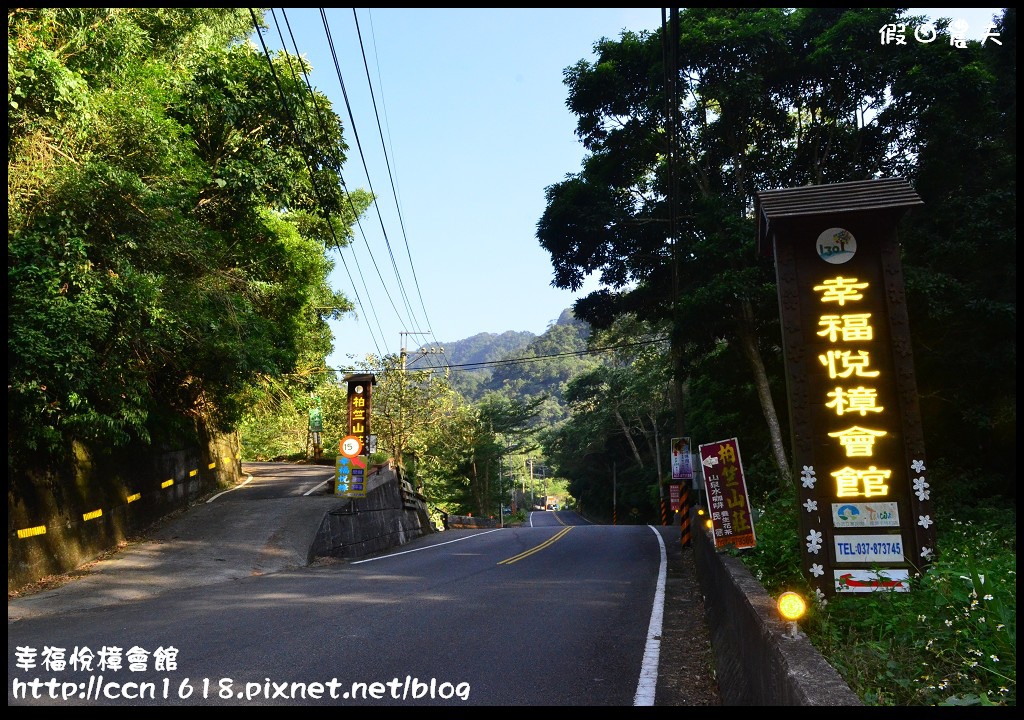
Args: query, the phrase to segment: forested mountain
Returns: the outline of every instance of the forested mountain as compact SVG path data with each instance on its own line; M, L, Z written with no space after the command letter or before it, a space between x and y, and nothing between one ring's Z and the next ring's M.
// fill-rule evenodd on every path
M495 392L527 402L547 397L537 421L538 425L551 425L566 417L563 393L565 384L573 375L589 369L594 362L585 356L590 329L588 324L576 318L570 309L565 309L540 337L528 332L507 331L500 333L481 333L460 341L424 345L410 355L416 362L410 361L409 368L440 367L436 348L444 347L443 356L451 370L450 383L468 402L478 402L489 393Z
M417 369L446 366L453 368L451 380L454 388L467 397L479 397L482 393L481 387L490 377L494 362L516 354L537 337L533 332L508 330L500 333L484 332L465 339L450 342L426 344L410 353L408 367Z
M489 363L521 349L537 337L534 333L527 331L515 331L509 330L500 333L484 332L462 340L440 344L428 344L421 347L420 351L432 351L437 348L441 348L449 366Z

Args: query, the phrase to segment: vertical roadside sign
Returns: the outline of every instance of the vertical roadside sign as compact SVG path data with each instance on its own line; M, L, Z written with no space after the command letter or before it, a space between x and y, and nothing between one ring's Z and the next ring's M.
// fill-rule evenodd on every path
M673 482L692 482L693 478L693 471L691 449L691 437L679 437L677 438L672 438L671 451L671 469Z
M764 191L755 196L759 252L775 259L795 475L799 500L802 568L819 595L850 592L908 591L910 574L919 572L935 555L934 506L926 470L925 453L897 231L898 222L909 209L924 204L908 182L900 177Z
M753 547L756 543L752 512L744 476L737 437L726 440L700 445L699 449L716 548L731 545L739 549Z
M374 374L353 374L345 377L344 379L348 387L347 400L347 430L348 434L357 438L361 447L365 447L371 431L372 393L372 387L377 383Z

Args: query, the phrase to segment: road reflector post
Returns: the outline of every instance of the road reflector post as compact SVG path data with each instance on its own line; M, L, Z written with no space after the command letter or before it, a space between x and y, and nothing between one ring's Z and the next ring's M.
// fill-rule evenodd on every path
M691 510L691 496L689 488L684 484L680 488L680 539L681 547L689 547L692 541L691 534L691 520L690 516Z

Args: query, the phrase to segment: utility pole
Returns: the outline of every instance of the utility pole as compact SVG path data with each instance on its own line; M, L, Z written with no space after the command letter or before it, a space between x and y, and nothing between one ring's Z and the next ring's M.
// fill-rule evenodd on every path
M407 359L406 336L413 335L431 335L431 331L423 332L400 331L400 340L401 346L400 350L401 368L404 372L406 368ZM431 349L419 351L421 355L432 354L439 354L444 352L444 348L429 348Z
M613 460L613 525L617 524L617 489L616 468L616 464Z
M546 465L542 464L541 468L542 472L543 490L544 498L545 498L544 502L546 503L547 494L547 490L548 490L546 473L547 467Z
M534 482L534 458L528 458L530 473L530 497L531 501L530 508L532 511L535 505Z
M656 469L659 491L660 508L662 523L664 525L668 525L668 503L665 496L665 484L662 476L660 446L658 440L659 432L656 423L654 424Z

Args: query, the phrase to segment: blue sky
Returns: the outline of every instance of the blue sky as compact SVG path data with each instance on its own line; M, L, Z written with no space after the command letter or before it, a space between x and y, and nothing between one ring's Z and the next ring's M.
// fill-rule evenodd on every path
M266 13L268 47L281 47L280 32L288 49L306 55L313 67L311 83L329 97L342 120L349 151L343 174L347 189L372 189L379 199L357 226L354 246L330 254L336 265L331 284L359 305L356 313L332 324L335 349L327 364L350 369L354 361L435 341L443 344L483 332L526 331L541 335L576 298L598 287L592 280L578 294L553 288L550 258L535 239L536 224L545 209L544 188L579 170L585 152L574 134L575 118L567 109L563 70L581 60L593 60L593 44L604 36L616 40L622 30L653 30L661 25L661 8L357 8L277 8ZM998 8L911 8L911 14L966 19L972 39L982 37Z

